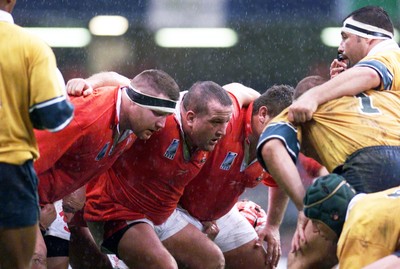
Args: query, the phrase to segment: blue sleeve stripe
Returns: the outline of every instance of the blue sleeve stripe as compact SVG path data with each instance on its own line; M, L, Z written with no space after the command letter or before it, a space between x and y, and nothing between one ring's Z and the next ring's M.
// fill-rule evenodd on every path
M356 64L355 66L360 66L369 67L373 69L378 73L381 78L383 82L384 88L386 90L390 90L392 86L393 79L393 75L383 63L377 60L370 60L366 61L362 61Z
M262 158L261 151L263 146L268 140L273 139L277 139L281 140L292 159L294 163L296 163L298 155L300 151L300 147L299 143L297 139L297 130L294 126L289 123L285 122L274 123L269 125L264 131L261 135L257 147L257 157L260 163L267 172L268 170Z
M73 112L74 108L72 104L63 97L58 97L51 100L38 104L37 104L29 109L31 121L35 129L46 129L52 132L58 131L62 129L70 123L73 117Z

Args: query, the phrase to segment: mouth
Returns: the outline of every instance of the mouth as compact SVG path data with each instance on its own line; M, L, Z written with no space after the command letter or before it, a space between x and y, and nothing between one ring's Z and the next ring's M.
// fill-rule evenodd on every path
M217 138L213 139L211 139L210 142L210 144L214 145L218 143L219 139Z

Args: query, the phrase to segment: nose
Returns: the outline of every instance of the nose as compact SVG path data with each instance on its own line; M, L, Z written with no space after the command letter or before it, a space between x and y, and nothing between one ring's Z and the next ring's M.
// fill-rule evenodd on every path
M339 45L338 49L338 53L343 53L344 51L343 40L342 40Z
M218 129L216 133L218 137L223 136L226 134L226 130L228 125L228 123L225 123L221 125L219 129Z
M159 130L165 127L166 120L166 116L163 117L159 120L156 122L156 129Z

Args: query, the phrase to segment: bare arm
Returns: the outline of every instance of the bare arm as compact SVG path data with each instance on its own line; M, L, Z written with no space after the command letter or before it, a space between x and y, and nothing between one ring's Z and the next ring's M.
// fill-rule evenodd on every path
M240 107L247 106L253 101L260 96L260 93L253 89L245 86L239 83L229 83L231 84L224 85L223 88L232 94L236 97L239 103Z
M93 75L86 79L78 78L69 80L66 86L67 94L79 96L82 95L86 96L92 93L93 89L104 86L117 86L119 85L124 86L129 85L130 79L115 72L102 72Z
M289 112L288 117L291 122L304 122L311 120L313 113L317 110L318 106L334 99L344 96L352 96L367 90L375 88L379 86L381 82L381 79L377 72L370 68L366 67L359 67L355 66L339 74L330 80L323 84L310 89L297 99L289 108Z
M280 188L286 192L294 203L298 210L301 211L303 210L303 198L305 194L305 190L303 185L299 174L297 169L285 147L282 142L278 139L271 139L264 144L262 150L262 157L265 163L268 168L269 172L276 182Z
M270 187L269 190L268 201L267 220L266 227L259 233L259 244L261 245L264 239L267 243L267 261L273 266L277 266L282 253L281 248L280 236L279 229L283 219L288 203L289 199L285 192L278 187Z
M293 239L292 244L292 250L298 250L301 241L306 241L304 230L308 221L303 212L303 198L305 194L305 189L298 171L290 156L282 142L278 139L271 139L264 144L262 150L262 157L270 173L278 185L292 200L299 212L298 217L296 233L296 238Z

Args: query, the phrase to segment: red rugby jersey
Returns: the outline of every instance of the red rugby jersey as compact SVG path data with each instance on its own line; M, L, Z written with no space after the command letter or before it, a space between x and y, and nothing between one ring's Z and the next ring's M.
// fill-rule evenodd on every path
M172 115L167 117L165 127L152 135L148 141L138 140L118 159L107 173L87 187L87 198L84 218L88 221L133 220L143 218L147 218L157 225L162 224L172 214L187 183L197 175L206 160L208 152L202 151L196 151L188 161L184 157L185 143L178 120Z
M252 103L248 108L236 109L238 117L232 119L232 127L223 139L219 142L214 150L209 156L203 168L197 176L186 187L179 204L193 216L201 221L215 220L223 216L229 212L245 189L257 186L259 182L263 182L266 186L277 187L277 185L271 176L262 167L256 158L248 164L243 163L244 157L249 155L248 138L251 133L251 123ZM304 156L299 159L308 173L315 173L315 169L321 168L321 165L313 160Z
M113 133L116 129L118 123L117 110L117 100L119 87L106 87L101 89L95 89L92 95L82 97L71 97L71 101L75 107L75 113L73 121L65 128L59 132L53 133L42 131L35 131L41 157L35 163L35 169L39 178L39 197L42 204L55 202L89 182L93 178L97 177L106 171L114 162L122 152L129 148L136 139L136 137L133 133L129 134L113 147Z

